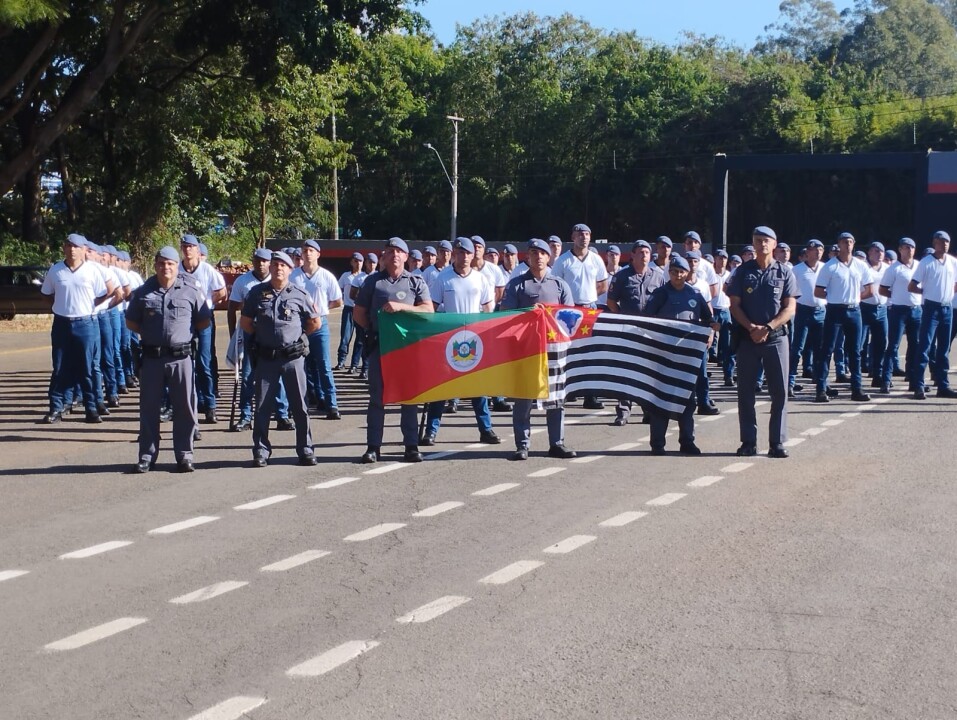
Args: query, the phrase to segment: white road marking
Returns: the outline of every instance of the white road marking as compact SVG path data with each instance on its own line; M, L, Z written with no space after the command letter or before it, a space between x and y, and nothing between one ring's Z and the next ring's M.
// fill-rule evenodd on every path
M723 476L703 476L686 484L688 487L703 488L714 484L724 479Z
M172 599L169 602L173 604L188 604L206 601L232 591L243 587L249 584L247 581L224 581L200 589Z
M648 513L643 511L628 511L615 516L604 521L598 524L601 527L621 527L626 525L648 515Z
M582 464L586 464L600 460L608 457L604 455L588 455L586 456L579 457L571 460L572 463Z
M384 465L366 471L362 474L369 475L375 475L388 473L402 468L407 465L404 463L396 462Z
M454 450L452 451L445 451L428 454L423 456L426 461L437 460L445 458L459 454L459 451Z
M471 598L460 596L445 596L422 606L396 619L396 622L403 624L416 623L425 623L442 615L470 601Z
M686 493L668 493L646 502L646 505L655 506L666 506L678 501L686 496Z
M296 495L276 495L259 500L236 506L232 509L239 511L244 511L255 510L282 502L287 500L294 499Z
M878 398L873 400L873 403L877 404L881 404L886 403L890 401L890 397L884 397ZM902 391L898 393L891 393L897 395L905 395Z
M761 400L763 401L758 401L754 403L754 407L760 407L768 404L768 401L767 401Z
M220 703L188 719L189 720L241 720L251 711L266 703L268 699L246 696L236 696Z
M799 438L792 438L782 444L784 447L789 448L797 446L806 441L807 438L797 437Z
M843 423L845 421L841 419L830 419L822 422L822 426L829 427L835 427Z
M545 431L545 428L538 428L530 430L530 434L532 435L541 433Z
M489 445L485 443L477 443L471 444L466 446L466 449L478 449L488 447Z
M862 413L853 411L851 412L846 412L841 414L840 417L843 418L849 418L847 419L859 417L858 416Z
M730 414L729 415L735 414L739 411L738 410L735 406L734 408L729 408L723 411L725 415L726 414Z
M214 516L199 516L188 520L164 526L148 531L148 534L170 534L195 527L215 521L221 518Z
M112 541L60 555L60 559L81 559L86 558L121 548L133 544L133 541Z
M858 406L859 411L865 411L872 410L876 408L876 405L872 403L873 404L867 404ZM877 402L877 400L876 400L872 402Z
M527 477L534 478L538 478L550 476L562 472L567 468L561 467L552 467L550 468L545 468L531 473L527 475Z
M544 565L544 561L528 561L527 560L513 563L479 580L480 583L498 585L505 584Z
M567 554L597 539L597 536L583 535L575 535L544 549L542 552L550 554Z
M801 434L807 436L812 437L820 434L826 432L826 428L822 427L813 427L815 428L810 428L802 432Z
M413 514L412 517L432 517L457 508L464 506L464 502L454 501L450 501L438 504L422 510Z
M0 571L0 582L20 577L24 575L29 574L30 571L22 570L10 570L6 571Z
M736 462L721 469L720 472L725 473L735 473L743 471L753 466L753 462Z
M503 483L486 488L472 493L473 496L489 496L497 494L520 486L520 483Z
M343 540L347 542L359 542L368 540L393 532L406 526L406 523L384 523L345 537Z
M147 622L147 618L124 617L95 627L60 640L47 644L44 649L50 651L63 651L76 649L127 630Z
M352 477L342 477L309 486L309 489L328 489L350 483L358 480L360 478Z
M565 425L571 425L578 424L582 421L579 419L566 419L564 422Z
M595 417L608 416L612 415L612 412L608 410L601 410L599 411L593 412L586 415L586 417Z
M350 641L291 668L285 674L295 677L316 677L324 674L356 658L378 646L380 642L368 640L369 641Z
M309 550L298 554L263 567L259 570L262 572L279 572L291 569L331 554L331 551L315 550Z
M608 448L607 452L622 452L631 450L639 447L641 443L636 442L634 443L626 443L618 445Z
M713 416L708 416L696 419L696 422L712 422L723 419L723 415L715 415Z

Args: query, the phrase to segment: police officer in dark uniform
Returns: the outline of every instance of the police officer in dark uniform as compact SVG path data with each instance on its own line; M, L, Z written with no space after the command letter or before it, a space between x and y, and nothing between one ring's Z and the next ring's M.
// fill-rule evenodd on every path
M552 254L549 244L540 239L532 239L528 245L528 270L507 283L501 306L503 310L532 307L538 304L563 305L569 306L574 305L573 291L567 282L549 273L548 264ZM530 418L534 400L516 399L512 409L512 420L516 449L510 459L519 461L527 460L531 434ZM550 444L548 457L565 459L577 457L577 453L564 446L564 405L546 409L546 422Z
M154 264L155 274L132 293L126 315L126 324L131 331L140 335L142 352L140 399L139 460L133 471L144 474L154 467L160 444L160 412L166 387L173 412L173 445L178 472L192 472L194 434L198 427L196 406L194 400L194 375L190 344L197 333L208 327L211 321L211 312L199 283L187 275L179 274L179 256L173 247L164 247L156 254Z
M285 386L296 428L296 448L300 465L311 466L317 462L314 454L306 398L305 357L308 353L308 342L302 337L318 330L321 322L318 310L305 290L289 282L289 276L295 266L291 257L285 252L273 252L270 264L270 279L251 288L244 302L240 322L242 330L252 337L250 351L256 362L254 373L257 403L253 429L253 467L265 467L272 452L269 436L269 422L275 406L277 386L281 379Z
M421 276L411 274L404 268L409 254L408 246L401 238L393 237L387 241L380 263L380 270L371 273L364 281L357 295L352 319L366 332L366 344L364 350L368 357L369 403L367 414L367 449L360 459L361 463L375 463L379 458L383 435L385 414L380 356L378 342L378 313L404 311L430 313L434 311L428 286ZM417 405L402 404L400 424L405 448L404 461L409 462L421 462L423 458L418 448Z
M730 280L727 293L731 301L731 313L737 325L735 330L740 340L737 351L738 377L738 410L741 445L736 453L741 456L754 456L757 451L757 425L755 407L755 386L762 365L765 371L771 403L769 431L769 458L787 458L789 453L783 444L787 439L787 395L789 364L789 342L786 326L795 313L798 291L796 279L788 266L772 259L777 242L775 231L768 227L759 225L752 232L755 258L740 265Z
M608 308L611 312L639 316L645 314L645 306L653 291L668 281L665 272L656 264L651 261L651 244L644 240L637 240L632 247L631 263L618 271L611 279L607 297ZM615 419L612 425L619 426L626 425L631 414L632 402L628 400L619 400Z

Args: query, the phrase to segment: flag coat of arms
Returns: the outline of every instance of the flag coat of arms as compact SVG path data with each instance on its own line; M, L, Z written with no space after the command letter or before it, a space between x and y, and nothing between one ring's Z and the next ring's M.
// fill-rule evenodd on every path
M411 404L486 395L528 399L546 398L548 394L547 330L549 326L545 309L534 309L491 313L420 313L404 312L379 314L379 343L383 381L383 402L388 403Z

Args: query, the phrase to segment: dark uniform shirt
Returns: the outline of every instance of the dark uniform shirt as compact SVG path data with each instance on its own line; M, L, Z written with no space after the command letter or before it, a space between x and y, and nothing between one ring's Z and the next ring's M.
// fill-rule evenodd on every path
M781 310L783 299L800 295L795 276L789 267L776 261L772 262L766 269L761 269L755 260L750 260L737 268L730 279L727 294L740 298L740 307L749 320L756 325L764 325L771 321Z
M358 293L355 305L367 309L371 331L376 333L378 326L378 312L387 302L394 301L411 305L420 305L426 303L431 303L431 296L425 280L420 275L413 275L405 270L394 280L386 271L378 271L371 274L365 279Z
M645 316L663 319L679 320L702 325L710 325L713 321L713 314L709 304L698 290L686 283L679 291L669 282L654 290L647 303L645 309Z
M269 281L253 286L246 297L242 311L242 315L255 321L255 339L257 344L265 348L280 349L296 343L303 336L305 322L319 316L311 297L301 288L289 282L282 290L275 290Z
M660 267L652 263L648 265L643 273L638 274L632 265L628 265L617 272L612 278L608 291L608 299L613 300L618 304L620 313L631 315L644 315L647 302L654 291L668 282L667 276Z
M126 314L128 318L139 325L142 343L146 345L165 347L182 345L191 342L197 322L210 318L211 312L199 283L190 278L179 275L169 289L161 288L154 275L133 291Z
M501 309L506 310L531 307L538 303L546 304L569 305L574 305L574 295L572 289L564 279L548 274L540 281L535 279L530 270L508 281L501 304Z

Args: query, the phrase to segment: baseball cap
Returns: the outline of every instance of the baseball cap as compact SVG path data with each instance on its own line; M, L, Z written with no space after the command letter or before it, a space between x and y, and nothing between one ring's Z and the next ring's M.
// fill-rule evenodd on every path
M378 263L378 258L376 254L374 253L369 253L365 256L365 260L370 261L374 263Z
M358 252L354 252L352 256L352 258L361 262L364 259L362 253Z
M430 245L431 246L426 246L424 249L424 253L433 255L437 255L437 253L435 247Z
M739 255L735 254L730 256L729 261L741 263L743 262L742 258Z
M295 267L295 264L288 254L282 251L277 251L272 253L271 258L272 261L277 261L281 262L285 264L291 268Z
M853 240L855 239L853 235L849 232L843 232L838 236L838 240L847 239Z
M810 239L807 243L807 247L815 247L823 249L824 245L820 240L816 239Z
M556 244L561 245L562 241L559 237L555 235L550 235L547 241L548 244Z
M202 255L208 256L208 250L207 246L203 243L199 243L199 248L201 256Z
M439 244L439 248L450 251L454 248L452 248L452 244L450 241L446 240L442 240Z
M882 252L886 251L884 245L880 242L875 241L870 244L869 249L878 249Z
M421 251L417 249L412 249L409 254L414 259L418 260L422 260L423 258Z
M302 247L304 248L308 247L316 250L317 251L321 252L321 248L318 242L314 239L308 239L302 242Z
M497 249L493 247L488 247L486 250L486 255L497 255L499 254Z
M408 253L409 249L405 241L398 237L394 236L386 241L385 248L392 248Z
M950 242L951 238L947 232L942 230L934 232L933 239L942 239Z
M782 242L778 244L778 248L780 249L791 250L790 246L786 243Z
M465 237L457 237L454 248L457 249L462 249L469 253L474 253L475 249L473 244L472 239Z
M485 240L479 235L474 235L476 236L471 236L471 240L474 245L481 245L484 247L486 244Z
M861 259L866 259L866 254L864 251L860 250L855 250L853 253L853 257L855 257Z
M702 260L702 254L697 250L691 250L685 252L684 257L687 260L695 259L696 260Z
M180 258L178 253L172 246L165 246L158 251L155 256L155 259L161 259L179 263Z
M884 254L885 259L889 260L891 262L897 261L898 257L897 253L893 250L886 250Z
M755 254L755 250L753 246L754 245L747 245L742 248L742 253L748 253Z
M651 248L649 243L643 239L639 239L634 242L632 248L632 252L635 252L637 249L642 248L648 249L650 252Z
M715 255L718 256L722 257L727 259L729 256L726 250L720 248L715 251Z

